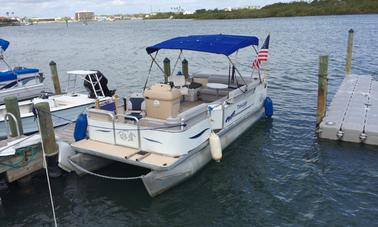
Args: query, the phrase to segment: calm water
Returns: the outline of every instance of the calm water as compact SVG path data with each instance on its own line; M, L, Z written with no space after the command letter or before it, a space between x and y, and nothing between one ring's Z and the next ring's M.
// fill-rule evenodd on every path
M87 26L71 23L67 29L64 24L54 24L18 27L0 27L0 37L10 40L11 45L7 53L8 61L13 65L36 66L49 73L48 63L51 59L57 62L62 81L67 70L80 69L99 69L109 78L111 87L117 87L119 94L126 95L141 88L148 72L149 58L143 49L147 46L171 37L189 34L226 33L255 35L263 39L270 32L271 40L269 67L270 87L269 92L274 102L275 114L272 120L261 120L228 148L224 160L220 163L212 162L193 178L156 198L151 199L145 191L141 182L116 182L95 178L91 176L79 177L71 175L52 181L52 185L58 221L61 226L143 226L147 225L178 226L184 225L197 226L307 225L370 226L378 224L378 148L369 146L318 140L314 132L316 103L318 55L330 54L329 81L330 98L334 94L343 77L347 37L347 31L351 28L355 29L355 42L353 60L353 73L378 75L378 15L361 16L307 17L246 20L174 21L126 21L110 23L91 23ZM25 187L13 185L10 192L3 197L0 226L31 226L52 225L51 212L46 181L42 176L33 180L32 185ZM226 70L224 57L186 53L192 72L214 65ZM137 175L138 171L119 165L114 165L101 171L110 175ZM250 49L239 52L238 58L244 71L251 60ZM153 70L152 81L161 79L158 71ZM172 52L162 52L158 60L162 60L166 53L174 61Z

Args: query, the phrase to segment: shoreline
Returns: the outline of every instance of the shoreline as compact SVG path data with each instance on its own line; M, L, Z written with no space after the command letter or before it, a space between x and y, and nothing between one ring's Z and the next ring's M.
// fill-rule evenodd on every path
M153 21L162 20L168 20L166 21L173 20L193 20L197 21L204 20L240 20L257 19L261 19L280 18L285 18L304 17L318 17L337 16L344 16L363 15L378 15L378 11L377 13L360 13L340 14L332 14L312 15L305 15L285 16L277 16L259 17L239 18L208 18L204 19L200 18L148 18L143 20L149 21L149 20Z

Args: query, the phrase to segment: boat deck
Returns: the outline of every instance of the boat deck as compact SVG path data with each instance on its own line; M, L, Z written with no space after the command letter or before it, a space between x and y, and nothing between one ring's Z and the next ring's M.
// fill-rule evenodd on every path
M374 145L378 145L378 81L372 80L372 77L365 75L351 75L350 79L344 79L344 80L334 97L329 107L326 115L320 125L320 132L319 136L326 139L339 140L358 143L364 143Z
M199 100L197 101L189 101L181 102L180 104L180 108L179 113L185 112L187 110L194 107L203 104L201 103L206 103L203 101Z
M55 133L58 138L63 141L69 143L67 144L72 144L74 141L75 143L74 136L75 123L74 123L72 124L71 124L59 127L55 129Z
M72 147L79 152L83 153L97 156L101 157L142 167L155 170L164 169L171 167L181 158L179 157L172 157L159 154L155 153L140 151L136 149L123 146L105 143L93 140L87 139L89 140L82 140L71 144Z

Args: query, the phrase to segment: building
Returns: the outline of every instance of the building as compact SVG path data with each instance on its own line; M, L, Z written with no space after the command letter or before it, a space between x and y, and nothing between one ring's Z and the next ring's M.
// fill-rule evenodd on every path
M94 12L86 11L77 11L79 12L75 12L75 19L76 21L80 21L95 20L95 16Z

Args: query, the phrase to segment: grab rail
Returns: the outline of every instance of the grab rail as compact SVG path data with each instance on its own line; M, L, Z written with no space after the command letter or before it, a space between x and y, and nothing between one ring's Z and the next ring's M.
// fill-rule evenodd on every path
M105 115L109 116L112 120L112 126L113 132L114 144L116 144L116 140L115 125L115 118L114 114L111 113L111 112L99 110L97 109L91 109L87 112L91 113L92 112L96 114Z
M141 151L141 139L140 126L139 122L140 123L138 118L134 116L128 115L123 115L120 114L116 116L120 116L130 120L134 120L136 123L137 128L138 140L138 150Z
M16 125L17 132L17 136L21 136L20 133L20 131L17 119L12 113L7 112L4 116L4 120L7 133L7 137L9 134L9 116L10 116Z

